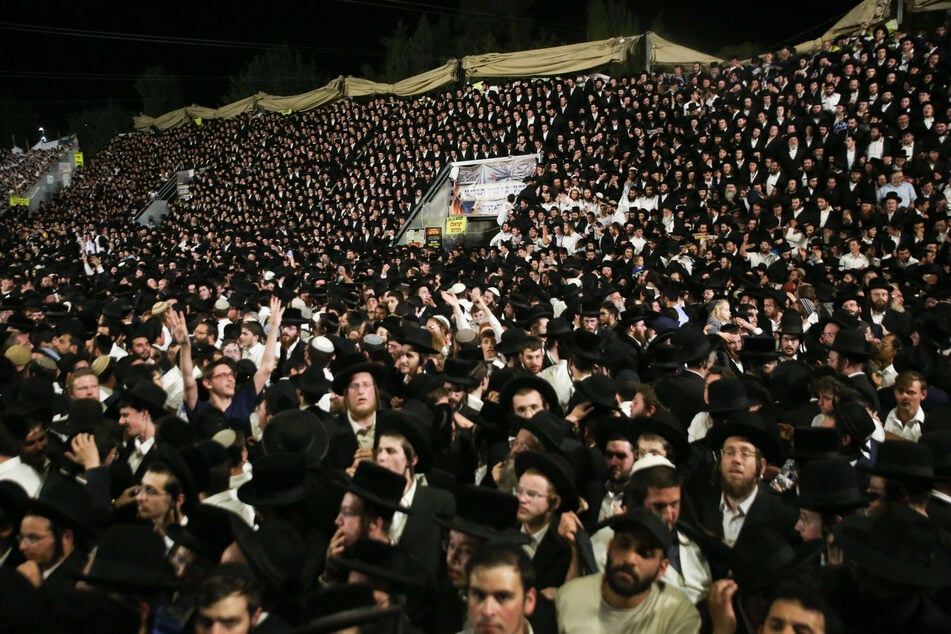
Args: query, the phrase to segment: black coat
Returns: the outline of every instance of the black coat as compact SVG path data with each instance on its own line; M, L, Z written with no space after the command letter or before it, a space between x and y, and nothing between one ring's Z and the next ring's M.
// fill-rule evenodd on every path
M432 519L436 516L448 517L455 513L455 498L447 492L433 487L417 485L416 491L411 508L412 512L408 517L398 545L421 562L434 578L438 573L441 561L442 527Z
M536 573L536 587L540 590L550 587L559 587L564 584L572 556L571 548L557 536L558 518L556 517L552 522L548 530L539 545L532 559L532 563Z
M764 486L760 486L756 498L751 506L741 529L738 539L742 538L743 533L753 526L768 526L793 543L800 541L794 525L798 522L798 513L796 509L784 503L779 497ZM719 509L720 501L720 495L711 495L701 500L697 506L700 523L704 529L722 538L723 534L722 514Z

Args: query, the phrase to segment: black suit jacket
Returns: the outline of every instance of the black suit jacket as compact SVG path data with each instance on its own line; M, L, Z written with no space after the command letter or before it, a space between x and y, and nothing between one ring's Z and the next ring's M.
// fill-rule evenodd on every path
M739 535L741 537L750 527L759 526L768 526L793 543L797 543L800 539L794 527L798 520L798 513L796 509L786 504L766 487L761 485L754 501L749 510ZM718 493L702 499L698 505L700 523L706 530L722 538L723 534L722 515L719 508L720 497Z
M571 548L557 536L558 518L556 517L552 522L548 530L539 545L532 559L532 563L536 573L536 587L541 590L550 587L559 587L564 584L571 560Z
M441 561L442 527L433 520L434 516L448 517L455 513L455 499L448 492L428 486L417 485L417 489L411 506L412 514L408 515L407 521L399 541L401 547L421 562L434 577L437 575Z

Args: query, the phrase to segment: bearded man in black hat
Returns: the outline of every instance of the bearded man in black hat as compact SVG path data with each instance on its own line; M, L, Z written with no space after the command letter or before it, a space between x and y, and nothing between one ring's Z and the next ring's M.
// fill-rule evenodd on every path
M81 484L72 480L56 479L41 491L39 498L30 502L21 521L19 538L20 550L25 560L17 569L34 587L41 588L48 597L54 598L71 589L76 581L72 577L79 573L85 565L86 555L83 542L90 530L89 522L93 513L91 500Z
M714 427L707 436L711 447L719 451L717 469L720 486L720 496L701 500L698 509L700 522L706 529L719 536L727 547L732 547L747 526L767 525L788 539L796 540L795 524L798 518L796 511L761 484L767 461L777 463L780 452L778 434L760 414L745 411L734 414L724 422Z
M859 330L849 330L839 330L833 342L829 347L828 365L847 380L850 386L859 391L876 412L881 410L879 398L873 383L864 370L864 364L872 357L873 353L863 333Z

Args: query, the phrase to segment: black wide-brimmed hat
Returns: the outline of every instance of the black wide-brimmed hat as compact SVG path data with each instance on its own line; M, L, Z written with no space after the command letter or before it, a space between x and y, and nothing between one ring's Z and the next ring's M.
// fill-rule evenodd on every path
M798 492L789 500L792 505L822 513L844 513L850 510L867 506L875 498L860 491L853 467L845 458L819 458L802 465L798 482Z
M383 384L386 378L386 370L384 366L374 363L360 361L337 369L332 382L332 388L335 393L341 396L345 394L351 380L354 375L365 372L370 374L373 378L378 388Z
M497 354L512 355L518 353L521 349L522 343L528 336L521 328L513 328L504 331L498 342L496 343L494 348Z
M537 471L548 479L560 495L562 501L557 511L577 511L579 504L575 473L570 463L563 457L556 454L531 451L524 451L517 454L515 460L516 475L520 478L524 472L530 469Z
M883 515L877 518L851 516L846 518L835 527L835 542L843 551L846 557L854 562L863 570L894 583L920 588L937 588L951 583L951 564L945 543L936 527L929 519L905 505L891 505Z
M641 416L632 419L625 417L614 417L602 419L593 429L596 445L603 451L611 437L620 436L629 441L635 449L639 438L644 434L653 434L659 436L671 445L674 455L672 462L679 464L688 458L690 453L688 440L681 430L681 424L670 412L658 410L655 414L649 417Z
M705 410L713 415L721 415L748 410L751 406L745 384L740 378L722 378L708 384L708 402Z
M90 585L107 589L111 592L141 594L173 589L178 586L174 574L165 557L166 546L163 538L150 527L136 524L118 524L105 530L101 536L87 572L77 575L77 579Z
M309 320L304 317L302 311L297 308L286 308L282 316L281 323L285 325L290 325L299 326L308 323Z
M829 349L853 359L869 359L875 354L868 342L864 333L856 329L841 329L836 333L835 338Z
M369 577L374 581L384 581L390 584L394 584L402 591L423 588L426 584L425 570L408 555L405 550L397 546L366 538L360 538L344 552L343 556L333 558L334 563L345 569L359 572Z
M758 336L747 336L742 338L742 347L739 352L739 355L744 362L748 361L756 363L763 363L777 359L781 356L776 347L776 342L774 337L770 335L762 335Z
M253 477L238 488L238 499L251 506L268 507L281 507L295 504L307 498L312 493L311 482L306 476L306 463L304 457L298 454L284 451L265 455L254 462Z
M599 408L614 410L619 409L618 402L618 385L614 379L604 374L595 374L575 383L575 393L577 397Z
M507 413L512 412L512 399L515 393L525 388L536 389L542 396L551 411L560 412L558 397L553 386L548 381L535 375L523 374L515 377L506 382L499 391L499 406L502 412Z
M511 494L494 489L472 485L463 485L456 490L456 512L451 518L434 518L443 526L484 540L501 541L520 544L530 542L530 537L516 529L518 505L518 499Z
M715 335L704 335L702 331L696 328L687 327L679 329L670 341L677 349L676 359L683 363L690 363L704 359L716 348L719 337Z
M742 411L733 414L722 423L714 425L707 436L711 447L719 450L727 439L731 437L740 437L744 438L760 450L768 462L776 464L780 457L781 449L775 425L771 425L763 416L755 412Z
M510 424L515 433L522 429L528 430L542 443L547 451L554 452L560 452L560 448L567 435L571 423L548 410L542 410L534 414L531 418L527 419L510 414Z
M293 409L280 412L273 416L263 432L262 446L266 454L289 452L301 455L308 466L318 465L326 455L330 444L329 435L324 425L317 416L310 412L298 409Z
M137 410L147 410L154 420L167 414L165 407L168 394L163 389L151 381L143 380L134 384L130 389L123 393L119 406L127 405Z
M797 427L794 431L792 443L793 447L788 456L794 459L801 465L808 461L835 457L839 454L840 438L839 432L835 428L819 427Z
M343 478L336 480L337 484L347 491L381 508L410 514L411 510L400 505L401 500L406 486L405 478L373 462L367 461L361 461L358 465L352 478Z
M306 546L303 539L290 523L282 519L278 519L265 523L257 532L236 514L231 518L231 528L238 546L256 577L273 589L280 590L295 578L302 565Z
M177 544L217 562L228 545L235 541L231 526L232 517L236 515L229 510L207 504L197 504L188 515L188 521L186 525L175 524L168 527L166 531L167 536Z
M934 458L930 446L903 440L887 440L879 445L874 465L870 467L860 464L857 468L872 475L876 475L898 481L904 481L916 483L926 483L934 480Z
M804 333L803 322L798 312L794 311L787 311L782 315L779 328L776 333L783 335L789 335L802 336Z
M577 358L593 363L601 363L604 357L601 353L602 339L596 334L583 329L576 329L572 333L561 340L560 348L566 356Z
M49 519L64 527L88 536L93 532L94 505L91 497L84 486L75 480L64 478L53 478L43 486L37 498L30 500L26 508L25 515L38 515Z
M434 347L433 335L428 329L420 327L410 327L404 329L402 335L396 340L403 345L410 345L418 352L422 354L436 354L440 351Z
M402 410L385 410L378 412L376 416L374 441L378 444L381 437L387 435L399 435L406 439L412 447L417 457L417 461L414 471L422 474L427 473L432 465L433 453L431 437L431 425L413 415L412 410L408 411Z
M470 388L475 386L477 382L470 374L475 364L462 359L450 357L445 360L442 376L444 381L465 388Z

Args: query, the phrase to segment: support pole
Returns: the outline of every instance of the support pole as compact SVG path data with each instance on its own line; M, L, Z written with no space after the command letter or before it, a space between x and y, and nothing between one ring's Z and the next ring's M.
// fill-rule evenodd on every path
M647 73L650 74L651 72L651 32L647 31L644 36L645 48L645 68Z

